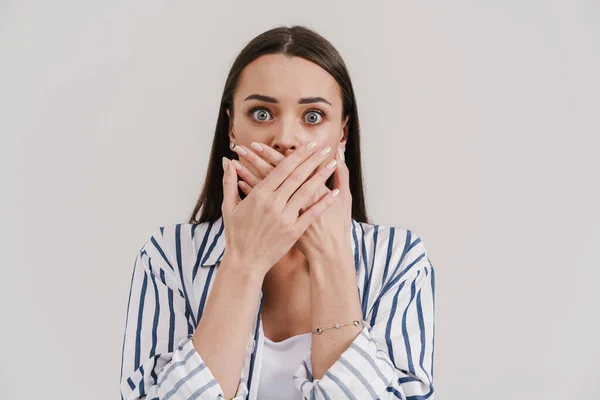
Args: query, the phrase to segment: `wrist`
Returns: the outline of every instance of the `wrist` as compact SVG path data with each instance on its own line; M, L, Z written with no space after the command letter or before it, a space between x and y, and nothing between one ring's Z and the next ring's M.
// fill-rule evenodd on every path
M310 266L311 265L319 266L321 265L336 264L340 264L340 261L348 260L349 259L353 260L353 253L352 249L350 245L344 246L330 246L327 251L316 252L307 254L305 256Z
M254 260L250 260L246 257L243 257L233 252L227 252L226 249L219 267L220 270L232 271L237 276L238 276L252 284L253 283L262 285L267 269L261 266Z
M318 286L320 282L326 284L332 279L337 280L347 280L345 278L352 282L356 282L356 271L353 254L351 248L349 250L330 255L321 255L316 257L308 258L309 270L312 281Z

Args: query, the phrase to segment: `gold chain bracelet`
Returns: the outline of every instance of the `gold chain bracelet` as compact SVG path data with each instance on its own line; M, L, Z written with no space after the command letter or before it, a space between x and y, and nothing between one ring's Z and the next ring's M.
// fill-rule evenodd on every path
M344 326L348 326L352 325L353 326L357 326L362 325L363 328L365 326L367 322L365 321L358 320L354 320L354 321L350 323L340 324L336 324L332 326L328 327L317 327L312 333L320 335L324 330L333 329L333 328L338 329Z

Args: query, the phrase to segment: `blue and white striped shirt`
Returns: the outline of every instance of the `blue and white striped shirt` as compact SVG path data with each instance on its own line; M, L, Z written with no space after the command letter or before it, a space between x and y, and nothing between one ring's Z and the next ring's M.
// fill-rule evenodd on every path
M421 400L434 398L433 380L435 285L434 270L422 241L414 232L402 228L368 224L352 220L351 241L354 254L357 284L363 319L366 323L360 333L321 379L313 379L310 350L299 366L293 380L304 399L388 399ZM223 217L214 222L198 224L178 224L159 228L141 248L135 260L128 303L121 367L121 399L224 399L222 389L194 347L191 339L201 317L225 248ZM248 341L244 363L235 400L256 400L263 354L264 336L261 316L263 291Z

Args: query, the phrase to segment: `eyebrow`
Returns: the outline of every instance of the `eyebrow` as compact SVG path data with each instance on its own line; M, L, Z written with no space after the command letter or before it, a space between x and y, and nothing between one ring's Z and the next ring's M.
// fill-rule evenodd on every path
M272 97L258 94L253 94L246 97L244 101L253 100L257 100L270 103L278 104L279 102L277 99ZM325 99L321 97L306 97L298 100L298 104L309 104L316 103L320 102L328 104L329 106L333 106L330 102Z

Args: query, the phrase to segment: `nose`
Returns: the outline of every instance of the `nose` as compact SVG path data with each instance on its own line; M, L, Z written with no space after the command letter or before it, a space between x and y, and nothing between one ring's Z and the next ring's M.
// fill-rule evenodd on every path
M300 147L306 141L304 137L305 133L301 126L292 118L288 118L284 119L280 119L281 123L276 125L274 128L272 147L284 155L287 156Z

